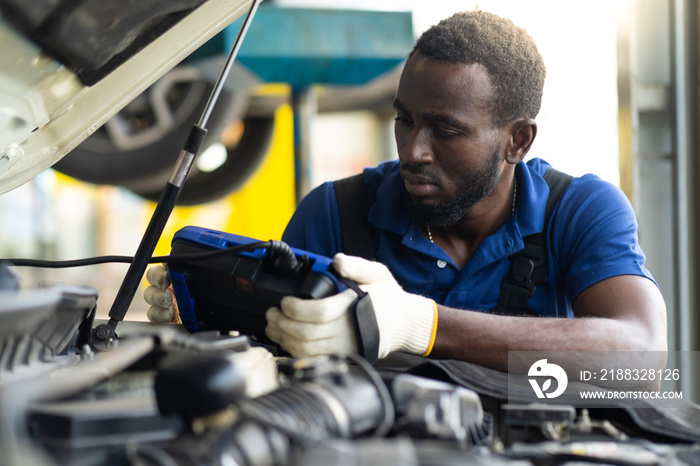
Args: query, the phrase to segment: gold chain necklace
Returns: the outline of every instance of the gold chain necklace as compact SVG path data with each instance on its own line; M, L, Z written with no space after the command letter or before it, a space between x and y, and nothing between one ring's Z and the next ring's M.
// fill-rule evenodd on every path
M514 178L514 191L513 200L512 204L511 215L513 215L515 210L517 195L517 178ZM430 226L429 224L426 224L428 236L429 241L433 244L434 242Z

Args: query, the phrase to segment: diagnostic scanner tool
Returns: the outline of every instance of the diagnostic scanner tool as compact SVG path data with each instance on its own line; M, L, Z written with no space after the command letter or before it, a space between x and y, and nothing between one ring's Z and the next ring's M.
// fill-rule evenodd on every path
M274 353L281 354L279 346L267 338L264 331L266 326L265 313L271 306L279 307L282 297L289 295L307 299L328 297L344 290L346 286L331 269L331 259L305 251L289 247L285 245L287 255L293 254L292 262L281 253L268 248L222 255L213 258L170 261L168 267L183 326L191 332L218 330L223 333L237 331L250 337L253 342L264 345ZM256 243L256 239L188 225L173 236L171 256L194 255L203 252Z

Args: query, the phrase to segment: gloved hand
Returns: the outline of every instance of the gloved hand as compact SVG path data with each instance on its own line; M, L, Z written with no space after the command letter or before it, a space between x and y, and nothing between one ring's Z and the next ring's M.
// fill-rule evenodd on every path
M375 314L379 331L379 342L378 357L382 358L395 351L401 351L426 356L432 351L437 325L437 306L433 300L405 292L395 280L390 271L383 264L340 253L334 257L333 266L339 274L358 283L363 291L369 294ZM331 297L313 300L305 300L289 296L282 299L280 308L270 308L265 315L268 323L266 330L267 336L296 358L338 353L357 352L357 343L352 314L348 311L358 294L349 289Z
M166 268L164 265L157 265L149 268L146 274L149 285L144 292L144 299L150 306L147 312L147 317L150 322L157 323L180 323L178 308L172 292L171 281Z

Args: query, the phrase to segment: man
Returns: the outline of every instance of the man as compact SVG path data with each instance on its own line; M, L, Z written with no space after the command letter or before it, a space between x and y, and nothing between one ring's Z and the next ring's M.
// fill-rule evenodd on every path
M644 256L637 243L637 226L633 210L620 190L592 175L572 179L545 226L544 215L549 189L543 177L550 165L539 159L523 162L535 138L545 72L543 61L529 35L506 20L485 12L464 12L444 20L420 36L404 67L394 103L397 112L395 130L399 159L364 171L377 263L336 253L342 251L342 237L335 188L330 182L315 189L301 203L282 237L290 245L332 257L338 273L358 282L370 297L379 329L379 358L397 350L425 356L463 360L506 371L509 351L666 350L666 312L663 299L649 272L643 267ZM322 300L304 300L288 297L267 313L267 335L296 357L357 350L357 340L349 309L357 295L351 290ZM526 303L529 310L539 317L494 314L503 280L510 272L510 256L523 248L523 236L545 231L547 280ZM571 132L561 139L578 145L595 139L592 119L573 114Z

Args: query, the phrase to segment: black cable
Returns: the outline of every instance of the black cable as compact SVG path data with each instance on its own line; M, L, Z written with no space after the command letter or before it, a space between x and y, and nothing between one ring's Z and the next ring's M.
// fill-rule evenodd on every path
M32 259L5 259L11 266L28 267L55 268L66 268L93 265L104 263L131 263L133 256L101 256L75 260L55 261Z
M270 251L282 257L281 258L280 266L285 269L290 270L296 269L298 262L297 258L292 249L287 243L280 241L272 240L269 247Z
M372 434L373 437L384 437L390 431L394 424L395 418L394 402L390 392L377 371L366 359L359 355L349 353L344 356L350 360L363 370L377 390L379 396L382 402L382 407L384 412L382 421L377 427Z
M134 256L124 256L110 255L82 259L58 261L16 258L17 259L2 259L8 261L12 266L25 267L62 268L78 267L108 263L131 263ZM205 260L211 258L260 249L268 249L273 245L273 241L262 241L221 249L198 253L161 256L154 256L149 259L147 263L162 263L192 261Z

